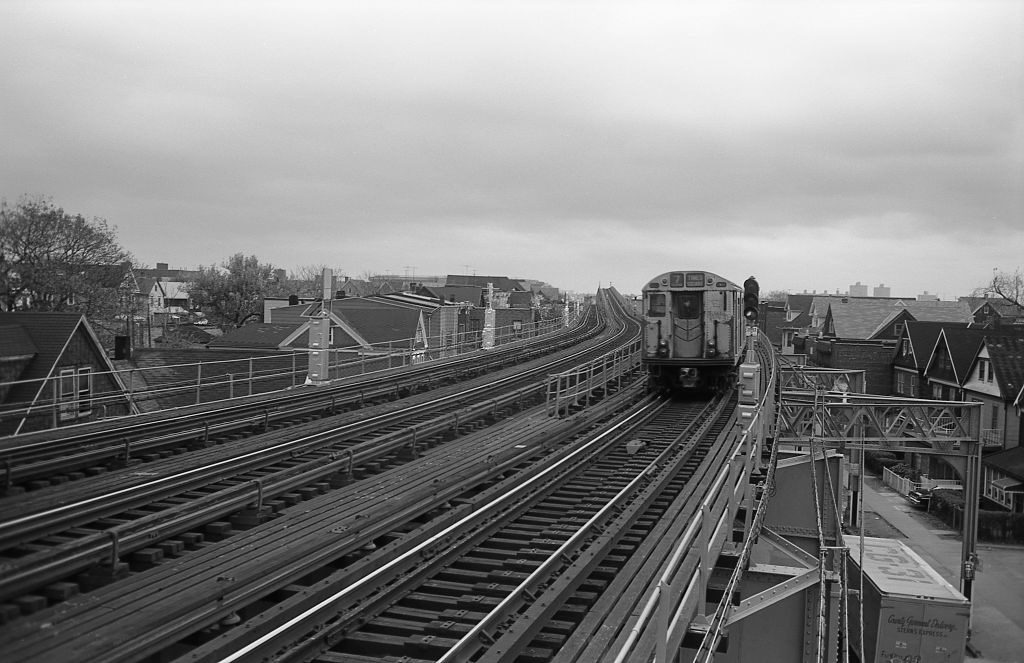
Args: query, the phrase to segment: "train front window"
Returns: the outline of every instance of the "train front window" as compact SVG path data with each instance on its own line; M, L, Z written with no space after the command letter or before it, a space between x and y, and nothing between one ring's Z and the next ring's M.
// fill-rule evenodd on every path
M700 305L702 293L698 292L677 292L673 294L673 306L675 315L679 318L684 319L696 319L701 316Z
M649 306L647 316L652 317L664 317L666 310L666 306L665 293L651 293L649 296Z

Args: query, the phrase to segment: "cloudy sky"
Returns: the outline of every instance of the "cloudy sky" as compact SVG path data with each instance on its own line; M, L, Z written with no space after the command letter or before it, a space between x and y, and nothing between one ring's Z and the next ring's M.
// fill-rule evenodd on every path
M48 196L68 211L104 218L117 227L119 240L144 265L209 266L239 251L291 271L307 265L331 265L352 276L383 272L420 275L474 272L545 280L564 289L592 292L600 283L632 294L654 275L674 269L707 269L739 282L753 273L765 290L845 290L851 283L885 284L901 297L928 291L950 299L986 282L994 268L1011 271L1024 266L1024 3L1014 0L955 2L498 2L129 2L5 0L0 5L0 196L11 202L26 194Z

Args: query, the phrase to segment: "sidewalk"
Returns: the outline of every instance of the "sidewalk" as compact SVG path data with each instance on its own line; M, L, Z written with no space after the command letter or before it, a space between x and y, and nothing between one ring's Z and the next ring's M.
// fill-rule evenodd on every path
M1024 663L1024 546L1007 546L979 543L977 547L982 566L975 579L972 613L972 646L981 653L981 658L968 660L995 663ZM951 530L937 518L914 508L902 496L883 484L879 478L866 475L864 497L864 535L900 538L955 587L960 587L961 539L959 533Z

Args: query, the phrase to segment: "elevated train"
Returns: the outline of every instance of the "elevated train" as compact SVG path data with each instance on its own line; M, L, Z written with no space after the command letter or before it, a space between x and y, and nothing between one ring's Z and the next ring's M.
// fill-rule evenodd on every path
M746 322L757 323L758 284L751 276L742 287L716 274L705 271L689 270L664 273L650 280L643 288L643 315L646 319L642 360L653 388L670 392L729 389L735 385L737 366L743 359Z

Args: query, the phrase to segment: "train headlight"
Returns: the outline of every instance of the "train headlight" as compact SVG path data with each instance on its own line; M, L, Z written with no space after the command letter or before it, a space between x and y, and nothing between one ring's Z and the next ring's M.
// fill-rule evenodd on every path
M668 341L664 339L660 339L658 343L657 352L657 356L664 358L669 356L669 350Z
M718 353L715 341L712 339L707 340L707 348L706 352L707 356L712 357L717 356Z

